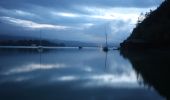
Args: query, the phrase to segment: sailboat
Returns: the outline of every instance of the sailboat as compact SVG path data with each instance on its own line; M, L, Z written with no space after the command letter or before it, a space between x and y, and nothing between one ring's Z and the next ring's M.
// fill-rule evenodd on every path
M40 42L38 47L38 51L41 52L43 51L42 41L42 37L41 34L42 36L41 31L40 29Z
M105 30L105 41L106 43L104 47L102 48L104 52L108 52L109 49L108 49L107 36L106 27Z

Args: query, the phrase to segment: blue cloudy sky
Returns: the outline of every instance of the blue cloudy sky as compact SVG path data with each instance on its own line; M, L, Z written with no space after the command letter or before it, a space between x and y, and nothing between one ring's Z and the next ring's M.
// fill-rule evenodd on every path
M0 0L0 34L7 35L27 36L31 36L38 37L41 30L43 38L53 39L66 40L71 40L91 42L103 42L105 38L105 33L109 34L108 35L109 42L113 42L118 43L122 41L129 36L131 32L137 21L137 19L141 12L145 13L151 9L154 9L160 5L163 0Z

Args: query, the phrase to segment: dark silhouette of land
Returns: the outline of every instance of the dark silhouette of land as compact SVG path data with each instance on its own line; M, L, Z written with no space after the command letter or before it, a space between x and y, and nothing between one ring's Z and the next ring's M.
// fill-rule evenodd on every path
M42 38L42 40L39 38L31 36L30 37L26 36L22 36L6 35L0 35L0 46L43 46L58 47L79 47L77 48L82 47L99 47L99 43L85 42L70 40L66 40L54 39ZM110 44L110 46L117 46L114 44Z
M170 0L165 0L155 11L151 11L147 13L142 15L143 18L139 18L138 22L132 33L130 37L127 38L124 42L120 44L122 49L128 49L133 48L131 49L138 48L142 49L145 48L161 48L166 47L164 48L170 47Z
M139 17L139 19L136 26L133 30L131 36L127 38L124 42L120 44L120 49L121 53L125 58L129 59L132 64L133 68L137 71L138 75L141 75L144 81L143 84L146 84L155 89L163 96L168 100L170 99L170 81L168 77L170 76L169 70L170 64L170 52L169 54L170 46L170 0L165 0L155 11L151 11L147 13L142 15L141 20Z
M55 43L45 40L41 40L41 44L40 45L40 40L0 40L0 46L40 46L38 45L47 46L62 46L62 47L66 45L62 43Z

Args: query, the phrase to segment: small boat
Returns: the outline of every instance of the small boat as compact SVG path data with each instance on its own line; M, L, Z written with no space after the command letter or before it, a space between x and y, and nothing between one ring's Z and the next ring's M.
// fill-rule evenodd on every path
M80 46L78 47L80 51L83 47L81 46Z
M42 33L40 29L40 35L39 33L40 37L40 41L38 42L40 42L38 47L38 51L41 52L43 51L42 40Z

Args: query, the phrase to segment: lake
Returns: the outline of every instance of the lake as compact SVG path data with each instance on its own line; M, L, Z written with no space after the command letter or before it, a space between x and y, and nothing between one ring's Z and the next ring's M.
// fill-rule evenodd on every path
M39 52L35 49L1 49L0 52L0 100L165 100L165 97L160 95L159 92L149 85L145 83L143 78L141 74L134 68L133 62L129 59L125 57L117 50L111 50L107 53L102 51L97 48L84 48L80 50L75 48L60 48L58 49L49 49Z

